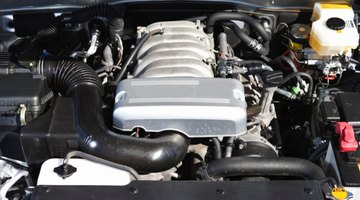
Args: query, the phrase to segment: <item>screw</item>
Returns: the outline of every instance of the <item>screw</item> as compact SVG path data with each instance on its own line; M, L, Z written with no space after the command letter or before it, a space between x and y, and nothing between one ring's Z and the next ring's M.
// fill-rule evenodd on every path
M225 195L226 192L225 189L221 188L217 188L216 191L218 195Z
M130 193L132 194L136 194L140 191L139 190L138 188L134 186L135 187L130 187Z
M67 173L68 171L68 166L69 165L65 164L64 163L63 168L64 173Z
M45 193L49 193L51 190L51 188L49 187L44 187L43 190Z
M305 189L304 187L304 192L309 195L312 195L314 191L312 190L314 189L306 187Z

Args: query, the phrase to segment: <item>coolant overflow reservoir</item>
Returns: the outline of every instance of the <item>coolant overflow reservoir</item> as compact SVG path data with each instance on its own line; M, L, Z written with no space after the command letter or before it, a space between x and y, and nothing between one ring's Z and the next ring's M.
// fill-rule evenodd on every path
M324 56L329 56L333 55L342 54L349 50L357 47L359 43L359 36L357 28L353 20L354 18L354 13L352 8L350 5L342 4L333 4L315 3L312 18L312 26L310 34L310 45L319 55Z

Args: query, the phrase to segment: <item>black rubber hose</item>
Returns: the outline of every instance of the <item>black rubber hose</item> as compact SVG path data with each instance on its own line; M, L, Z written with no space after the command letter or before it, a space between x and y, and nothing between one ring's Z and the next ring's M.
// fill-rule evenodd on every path
M309 160L313 162L314 162L318 161L320 157L324 155L327 151L329 143L330 142L326 142L321 144L320 145L320 146L313 151L310 155L308 159Z
M258 41L252 38L243 31L236 25L233 23L229 23L234 25L228 27L230 27L233 29L236 35L244 44L257 53L261 54L262 55L268 55L270 51L269 42L267 41L263 44L259 44Z
M258 157L232 157L230 158L224 158L219 160L215 160L211 162L206 166L201 168L198 172L201 178L208 180L215 180L221 178L239 176L268 176L295 177L304 178L302 179L319 180L325 178L325 175L322 169L313 163L307 160L297 158L283 157L270 158Z
M218 138L215 137L213 138L212 139L214 146L214 158L217 159L221 159L222 157L222 153L221 144Z
M255 64L266 65L266 63L262 61L258 60L241 60L233 62L236 63L238 65L250 65Z
M226 144L225 153L225 157L231 157L232 155L233 148L235 139L235 137L229 137Z
M37 33L33 38L33 41L38 39L40 38L52 36L56 35L59 31L60 31L61 27L64 17L65 16L59 16L55 18L54 19L51 23L50 26L39 31Z
M114 79L114 83L116 84L120 82L128 71L129 66L133 61L138 52L142 46L150 37L151 36L162 33L163 31L162 29L158 29L148 33L140 39L140 40L127 58L123 65L121 66L121 70Z
M311 100L313 92L313 85L314 85L312 77L310 74L303 72L295 72L293 73L292 73L285 77L282 83L280 84L283 84L294 78L299 76L307 78L309 82L308 96Z
M121 35L124 28L124 22L122 18L122 13L113 7L109 5L105 4L98 4L92 5L75 11L70 15L63 15L56 17L49 27L41 30L33 37L32 41L36 41L41 38L53 36L59 33L63 24L65 18L70 18L71 22L76 23L83 23L90 20L94 18L101 17L106 18L109 22L109 30L112 41L116 39L116 34Z
M271 130L273 134L273 137L269 140L273 145L277 146L281 146L283 145L280 129L279 123L277 118L276 118L271 121L270 125L272 129Z
M278 63L282 61L286 62L288 65L289 66L290 66L293 72L298 72L298 70L295 64L294 63L289 57L285 56L281 56L277 58L274 61ZM297 78L299 83L303 82L302 81L301 77L299 76L295 77Z
M258 52L260 54L265 56L269 54L270 50L270 44L269 43L271 42L265 42L262 47Z
M90 154L110 161L128 166L142 172L160 172L172 168L182 161L186 154L189 144L189 139L178 133L174 132L169 132L159 133L155 138L137 138L113 132L106 127L101 111L103 89L100 80L95 72L85 63L73 61L45 61L39 62L39 71L46 75L52 89L61 93L65 96L72 97L73 103L75 120L74 125L75 129L79 135L80 141L80 149L85 152Z
M214 32L214 28L215 24L219 21L237 20L242 21L248 24L256 30L259 34L265 41L269 41L271 40L271 36L260 23L260 22L256 20L247 14L243 13L227 12L220 12L212 15L208 18L207 23L206 29L206 33L211 34Z
M264 44L259 44L259 42L248 35L235 24L231 22L227 23L225 23L225 25L232 29L238 38L247 46L255 52L256 52L262 55L268 55L270 50L269 43L269 41L265 41ZM265 32L267 33L266 30Z
M115 40L116 36L116 34L121 35L124 28L124 22L122 18L122 12L121 12L114 7L106 4L98 4L94 5L88 6L87 7L77 10L72 13L72 19L71 17L72 22L77 23L82 23L98 17L103 17L107 19L109 23L109 29L110 35L113 40Z
M38 71L46 76L48 80L48 83L53 90L66 96L70 96L70 95L74 89L82 85L90 87L99 92L99 97L103 96L103 87L100 80L98 76L92 68L85 63L73 60L61 60L57 61L47 60L40 60L38 67Z

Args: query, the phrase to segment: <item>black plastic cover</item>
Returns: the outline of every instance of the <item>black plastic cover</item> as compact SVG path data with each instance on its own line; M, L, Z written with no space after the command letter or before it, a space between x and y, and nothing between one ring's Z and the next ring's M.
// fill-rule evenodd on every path
M38 31L49 26L53 19L55 18L53 13L33 13L31 14L17 14L13 16L14 20L15 32L18 37L23 37L35 35Z
M323 115L324 120L326 120L325 124L326 123L333 124L341 119L340 118L340 117L338 109L335 102L331 101L326 101L328 102L322 102L320 106L322 117Z
M47 86L46 80L39 77L35 77L31 74L11 74L7 75L0 75L0 126L20 126L20 105L24 105L26 108L26 112L25 119L27 122L37 117L45 110L47 102L52 98L52 94L51 90Z
M360 93L351 93L347 92L345 93L341 93L337 94L336 99L337 104L339 108L341 116L341 121L343 121L347 122L355 128L360 128Z
M200 200L198 199L215 200L223 199L230 200L264 200L268 199L285 200L322 200L324 199L319 181L233 181L211 182L189 181L134 181L126 186L117 187L115 186L37 186L32 196L31 200L61 200L65 199L88 200L95 200L99 199L106 200L126 200L130 199L137 200Z
M21 133L21 141L26 161L30 166L35 165L40 165L49 158L58 157L64 157L70 151L78 148L78 134L75 132L73 124L74 118L73 113L72 98L58 97L49 110L48 110L41 116L22 128Z

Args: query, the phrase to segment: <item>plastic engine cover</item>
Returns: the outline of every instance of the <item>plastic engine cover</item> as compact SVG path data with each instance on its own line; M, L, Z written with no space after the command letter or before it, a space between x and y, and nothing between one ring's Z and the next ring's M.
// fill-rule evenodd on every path
M141 128L149 132L171 131L178 131L191 138L204 137L227 136L233 136L242 134L247 131L246 125L247 121L246 105L243 86L241 82L231 79L195 78L158 78L156 79L129 79L121 81L117 87L113 117L113 123L116 128L125 131L131 131L137 128Z

